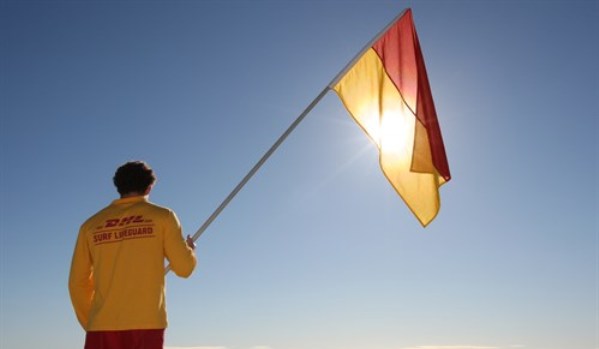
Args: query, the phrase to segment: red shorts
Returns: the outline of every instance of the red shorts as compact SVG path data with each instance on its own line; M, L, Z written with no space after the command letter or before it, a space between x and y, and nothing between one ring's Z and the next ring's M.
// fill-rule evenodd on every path
M163 349L164 335L164 329L150 329L148 330L135 330L113 331L93 331L87 332L84 349Z

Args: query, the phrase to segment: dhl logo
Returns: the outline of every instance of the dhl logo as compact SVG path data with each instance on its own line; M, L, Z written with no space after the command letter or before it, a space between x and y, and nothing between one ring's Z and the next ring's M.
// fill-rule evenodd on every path
M144 222L143 216L142 215L138 215L136 216L130 216L122 218L110 219L106 220L104 225L102 228L120 227L135 223L140 223Z

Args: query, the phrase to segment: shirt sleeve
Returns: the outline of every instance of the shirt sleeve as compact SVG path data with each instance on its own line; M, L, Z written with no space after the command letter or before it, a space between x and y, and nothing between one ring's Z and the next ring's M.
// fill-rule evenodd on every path
M93 275L93 264L86 237L82 230L80 230L73 255L69 279L69 289L71 301L77 318L84 330L87 328L94 290Z
M174 212L169 211L165 228L164 245L165 255L169 262L172 270L178 276L186 278L190 276L196 265L196 257L194 251L187 244L183 236L181 227L178 219Z

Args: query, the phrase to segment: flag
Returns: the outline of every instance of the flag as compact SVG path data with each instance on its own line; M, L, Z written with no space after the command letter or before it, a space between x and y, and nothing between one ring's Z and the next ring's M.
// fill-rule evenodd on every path
M440 207L439 187L451 179L443 142L417 34L413 22L412 13L409 8L362 55L356 62L331 88L335 90L347 110L378 148L380 165L385 176L423 226L428 225L436 216Z

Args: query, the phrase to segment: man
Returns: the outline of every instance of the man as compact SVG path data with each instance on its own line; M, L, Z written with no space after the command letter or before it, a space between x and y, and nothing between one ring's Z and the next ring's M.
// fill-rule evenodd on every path
M163 349L164 330L167 326L165 303L165 258L169 261L172 271L180 277L189 277L196 266L193 240L188 236L186 241L183 237L178 219L173 211L149 202L148 197L156 178L151 168L145 162L136 161L126 163L117 169L113 181L121 197L90 218L81 226L73 256L69 281L70 296L78 320L86 332L85 349Z

